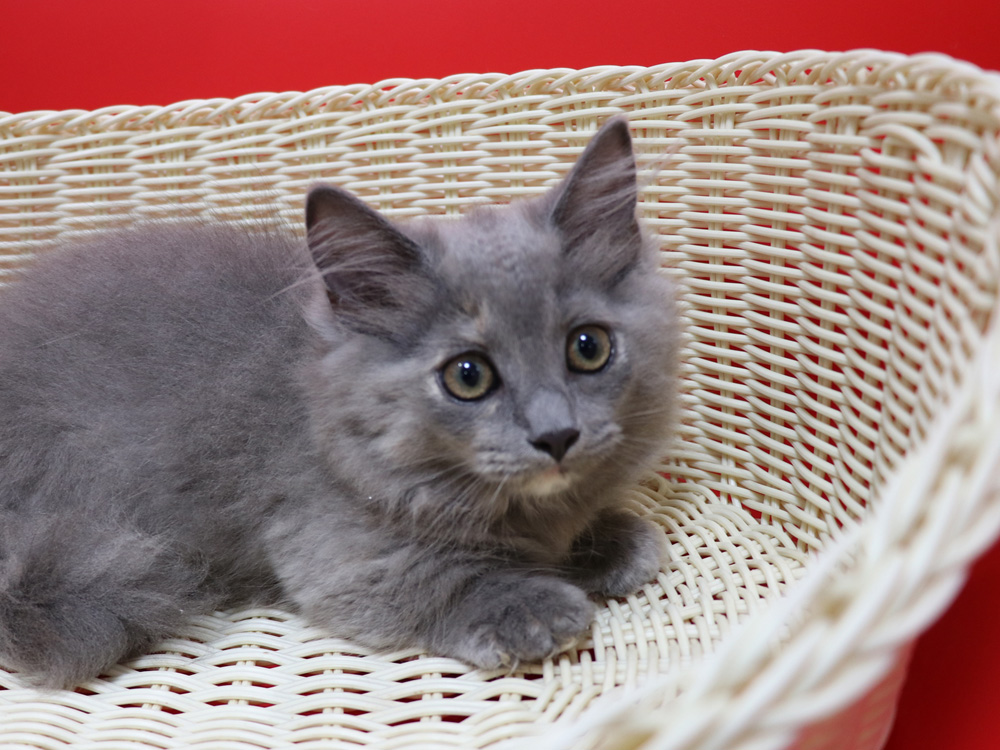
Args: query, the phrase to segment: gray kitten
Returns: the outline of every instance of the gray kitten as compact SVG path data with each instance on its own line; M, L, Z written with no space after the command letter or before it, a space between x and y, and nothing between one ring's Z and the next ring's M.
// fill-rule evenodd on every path
M210 225L155 225L47 254L0 296L0 662L47 686L72 685L174 633L187 614L253 600L289 604L333 633L375 648L421 647L489 670L556 654L587 629L594 610L589 595L622 597L653 577L659 568L663 537L654 526L621 509L621 491L662 451L672 409L677 333L671 292L637 223L635 167L626 121L615 118L597 134L564 182L539 199L475 211L460 220L424 220L396 226L346 192L319 185L307 195L308 241Z

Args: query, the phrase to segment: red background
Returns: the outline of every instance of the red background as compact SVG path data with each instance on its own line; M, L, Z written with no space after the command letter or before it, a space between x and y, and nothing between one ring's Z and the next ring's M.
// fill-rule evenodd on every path
M941 51L991 69L1000 69L1000 3L996 0L837 0L833 2L760 2L649 0L627 3L610 0L422 0L7 0L2 0L0 16L0 110L91 108L115 104L166 104L189 98L231 97L258 91L304 90L331 84L370 83L390 77L434 77L473 72L515 72L531 68L584 67L596 64L643 65L715 57L742 49L789 50L807 48L834 50L868 47L905 52Z
M1000 69L1000 0L901 2L897 0L839 0L835 2L647 2L519 0L361 0L163 0L7 0L0 16L0 111L79 108L92 109L115 104L165 104L189 98L231 97L259 91L303 90L333 84L369 83L392 77L436 77L469 72L512 72L533 68L662 63L717 56L743 49L793 50L803 48L834 50L867 47L906 52L940 51L994 70ZM993 713L1000 695L1000 600L994 582L1000 579L999 545L977 564L969 584L946 615L921 639L904 692L889 750L944 748L951 750L993 750L1000 746L1000 719Z

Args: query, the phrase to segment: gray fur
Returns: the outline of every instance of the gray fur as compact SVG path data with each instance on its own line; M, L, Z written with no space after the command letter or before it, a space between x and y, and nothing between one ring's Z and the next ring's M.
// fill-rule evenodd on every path
M661 536L653 526L620 509L622 489L663 449L672 411L677 334L672 295L636 222L634 162L625 121L613 120L595 137L567 180L541 199L475 211L458 221L427 220L394 226L345 192L321 186L310 192L307 209L308 240L213 226L149 226L49 253L0 299L0 661L47 686L72 685L170 635L188 614L240 601L285 602L338 635L381 649L415 645L489 669L542 658L565 648L590 624L593 596L622 596L652 577L660 565ZM491 360L499 386L478 401L460 401L445 391L440 372L445 362L472 350ZM597 373L575 372L566 367L567 334L584 323L610 329L614 347L609 363ZM573 438L552 448L553 435Z

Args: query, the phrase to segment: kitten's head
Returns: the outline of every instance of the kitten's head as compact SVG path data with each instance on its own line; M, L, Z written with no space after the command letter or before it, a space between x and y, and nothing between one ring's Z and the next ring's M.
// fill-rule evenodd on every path
M459 220L422 220L398 228L349 194L322 185L310 191L307 210L310 249L324 280L326 299L313 312L313 323L330 346L311 374L316 429L338 472L367 494L409 511L438 517L496 519L513 508L524 514L591 511L607 503L619 484L634 478L637 468L661 454L669 426L674 384L677 329L671 291L637 222L635 166L626 122L615 118L595 136L567 178L543 198L473 212Z

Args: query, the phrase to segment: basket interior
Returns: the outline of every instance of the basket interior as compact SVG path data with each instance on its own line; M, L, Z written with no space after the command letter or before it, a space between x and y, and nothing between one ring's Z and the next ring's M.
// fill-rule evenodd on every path
M631 506L661 525L670 542L670 560L654 583L601 609L589 640L570 653L508 674L473 671L457 662L416 653L369 653L277 610L240 610L197 619L183 636L73 691L39 695L0 671L0 735L17 732L43 748L81 740L191 746L225 740L234 748L286 742L484 747L581 714L598 696L657 674L676 672L712 650L734 625L781 596L845 523L860 519L912 445L920 440L971 356L996 299L1000 260L986 241L998 199L1000 112L974 78L945 64L861 55L779 57L754 55L648 69L610 68L446 79L187 103L170 107L0 116L0 275L53 242L145 217L205 215L219 221L275 222L297 229L305 188L317 179L342 184L393 217L461 211L470 205L539 194L566 172L600 121L621 110L627 113L648 179L641 195L641 213L663 248L663 271L677 279L686 326L680 423L670 456L630 494Z

